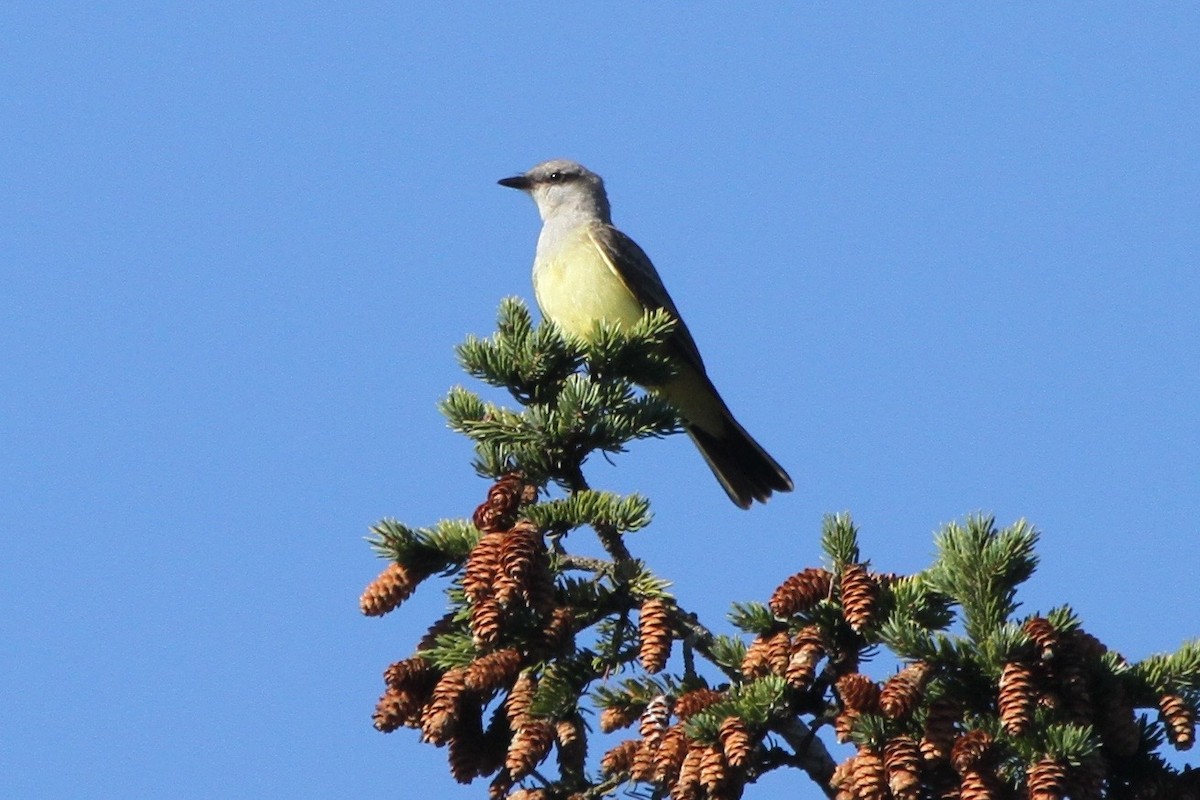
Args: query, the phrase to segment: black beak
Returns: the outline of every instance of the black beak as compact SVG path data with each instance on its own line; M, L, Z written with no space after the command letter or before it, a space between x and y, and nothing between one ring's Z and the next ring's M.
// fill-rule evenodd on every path
M524 175L519 175L511 177L505 178L499 180L497 184L507 187L525 191L530 189L532 185L532 181Z

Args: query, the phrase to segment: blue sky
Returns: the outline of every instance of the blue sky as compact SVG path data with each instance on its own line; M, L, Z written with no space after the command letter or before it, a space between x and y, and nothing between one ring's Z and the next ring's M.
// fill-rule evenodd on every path
M646 443L588 473L595 485L650 495L657 519L631 546L674 582L680 600L719 626L731 600L762 599L788 574L819 561L817 534L823 513L851 510L877 568L909 572L929 563L932 530L977 509L1042 529L1042 566L1023 594L1028 611L1070 601L1107 644L1136 659L1200 634L1194 587L1200 547L1200 10L1188 4L903 4L603 4L350 4L7 3L0 11L0 270L0 519L7 551L0 568L1 796L26 798L483 797L450 781L441 752L369 725L383 667L404 655L444 602L433 586L384 621L360 618L356 596L381 566L361 538L384 515L418 525L469 513L487 487L469 469L469 444L446 430L434 404L461 376L451 350L467 333L489 334L501 296L531 297L528 274L538 223L531 202L494 182L550 156L575 157L606 177L617 221L656 261L730 406L795 477L797 491L747 513L732 507L685 439ZM780 775L767 786L794 791L804 780Z

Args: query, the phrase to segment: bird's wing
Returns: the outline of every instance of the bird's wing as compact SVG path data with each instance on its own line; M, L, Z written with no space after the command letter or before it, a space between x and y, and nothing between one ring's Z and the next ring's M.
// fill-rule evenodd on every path
M598 223L588 228L588 236L601 254L608 266L646 310L665 309L676 323L668 344L685 363L699 371L702 375L706 372L698 349L692 336L649 258L635 241L611 225Z

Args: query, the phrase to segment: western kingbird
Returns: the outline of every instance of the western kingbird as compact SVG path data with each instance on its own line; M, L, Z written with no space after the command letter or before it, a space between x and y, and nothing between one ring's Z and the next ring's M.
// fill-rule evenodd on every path
M677 407L687 431L733 503L747 509L753 501L765 502L773 491L792 491L793 482L781 466L755 441L735 419L707 375L698 348L649 258L631 238L612 226L610 208L601 177L570 160L552 160L539 164L521 175L500 180L499 184L527 192L535 202L543 222L533 266L534 291L543 315L569 334L586 339L598 319L628 327L638 322L647 310L666 309L676 325L665 347L679 373L663 385L649 387Z

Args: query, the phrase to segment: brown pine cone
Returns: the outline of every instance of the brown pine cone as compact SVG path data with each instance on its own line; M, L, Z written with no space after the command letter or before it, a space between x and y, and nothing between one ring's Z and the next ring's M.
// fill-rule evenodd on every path
M630 778L635 781L647 782L652 780L657 749L656 745L642 738L635 753L630 772Z
M384 680L386 685L394 689L403 690L428 682L428 677L437 672L432 663L422 656L414 656L392 664L384 671Z
M786 672L790 659L792 648L791 635L785 630L780 630L773 634L767 639L766 648L766 653L771 673L783 677Z
M448 671L440 678L433 690L430 702L422 711L421 720L422 740L441 746L453 733L458 720L461 699L465 689L465 669L456 668Z
M542 651L551 656L560 655L572 649L574 645L575 621L573 610L567 606L558 606L553 609L549 620L543 628L541 634L542 640L540 644Z
M654 756L654 769L652 780L660 785L669 786L677 780L685 757L689 747L689 742L682 724L677 724L667 729Z
M856 797L862 800L887 800L889 791L883 759L876 750L869 748L860 748L854 761L853 790Z
M506 648L476 658L466 669L465 682L467 689L483 693L489 692L508 686L513 680L521 667L522 658L520 652L514 648Z
M833 575L826 570L818 568L809 568L786 579L773 593L769 603L772 613L778 617L787 617L812 607L830 595Z
M678 778L671 790L672 800L699 800L701 787L700 780L701 765L704 747L697 743L692 743L689 747L682 762Z
M579 774L585 769L587 743L583 721L576 715L571 718L558 721L555 725L555 739L558 750L558 758L560 774L574 773Z
M537 680L531 671L525 671L520 674L510 690L504 703L505 713L511 730L518 731L526 725L530 718L529 710L532 704L537 687Z
M1168 739L1177 750L1186 750L1191 748L1195 740L1195 708L1183 697L1177 694L1169 693L1162 695L1159 699L1159 705L1160 715L1165 725Z
M912 714L919 702L926 683L931 675L932 669L928 664L922 661L917 661L892 676L884 685L880 693L879 704L882 713L892 719L906 718Z
M473 522L478 529L485 533L508 530L514 523L517 511L527 494L526 485L518 473L510 473L501 477L489 490L487 500L476 509L473 516Z
M1033 616L1026 620L1023 626L1023 630L1030 638L1038 649L1041 660L1048 660L1054 657L1060 640L1060 632L1046 619L1039 616Z
M990 758L993 748L993 740L990 734L982 730L973 730L965 733L956 740L951 751L951 762L956 772L965 777L968 772L974 771L978 772L987 769L990 765Z
M382 732L390 732L402 726L419 727L422 707L428 703L432 692L440 677L440 673L424 658L414 657L391 665L385 672L385 679L388 689L380 699L373 716L374 726Z
M415 717L419 719L420 704L414 704L409 694L389 687L380 698L373 714L373 726L382 733L389 733L403 726L411 724Z
M494 597L486 596L478 599L470 608L470 626L475 647L484 648L490 647L499 642L503 627L504 614L500 605Z
M665 666L670 654L673 639L669 607L665 600L658 598L649 598L642 603L639 616L639 625L640 647L639 658L644 669L651 674L661 671Z
M1067 770L1064 764L1057 759L1048 756L1042 758L1034 764L1030 766L1027 772L1027 789L1029 800L1063 800L1066 787Z
M845 566L841 575L840 585L843 616L853 630L860 632L872 622L876 603L877 586L865 566L858 564Z
M483 737L483 730L478 713L472 714L460 713L454 734L448 739L448 758L451 774L458 783L467 784L480 774Z
M719 701L724 696L720 692L707 688L698 688L685 693L675 700L673 707L674 714L681 721L685 721L697 713Z
M922 760L920 750L917 743L912 737L902 735L890 739L884 746L884 760L888 786L895 800L917 800L920 792L920 771Z
M736 769L745 766L749 759L753 744L746 723L738 717L731 716L724 719L718 728L718 737L728 765Z
M877 684L867 676L860 673L850 673L839 678L835 685L844 708L858 712L875 713L880 710L880 690Z
M763 634L756 637L750 644L747 649L741 665L741 671L744 677L749 680L766 676L772 671L768 652L769 648L768 644L771 634Z
M959 788L959 794L960 800L999 800L1002 796L1001 791L994 777L989 774L974 770L970 770L963 775Z
M851 800L855 797L853 789L854 785L853 780L857 756L853 755L836 765L828 784L837 791L836 800Z
M425 575L415 574L400 563L390 563L366 588L360 598L360 611L367 616L381 616L393 610L411 595Z
M930 704L927 713L922 737L919 744L923 759L928 763L949 760L954 742L958 734L957 727L960 712L956 704L946 699L939 699Z
M791 650L784 676L788 683L796 689L803 690L809 688L814 680L817 666L826 653L822 633L818 626L812 625L800 630L791 642Z
M601 768L604 775L611 776L627 776L630 772L641 741L632 739L623 741L605 753L601 760Z
M999 679L997 705L1000 721L1006 732L1011 736L1019 736L1028 731L1033 721L1033 715L1038 696L1035 681L1035 673L1031 665L1023 661L1009 661L1004 666Z
M481 537L469 554L466 563L462 587L468 600L476 602L485 597L494 595L494 586L501 564L501 552L504 545L505 535L500 532L491 532Z
M723 752L720 747L714 744L702 747L699 777L701 786L707 793L709 797L719 797L729 778L728 766Z
M599 728L604 733L610 733L616 730L629 727L632 723L640 718L641 713L645 710L645 706L640 704L632 704L630 705L615 705L604 708L600 715Z
M505 535L500 552L500 568L495 577L495 596L502 606L508 607L519 601L542 615L548 614L554 607L554 587L549 565L549 558L540 532L531 523L521 522Z
M555 738L555 729L548 721L537 719L527 719L526 724L515 732L506 757L505 768L514 780L519 780L529 774L548 754Z

